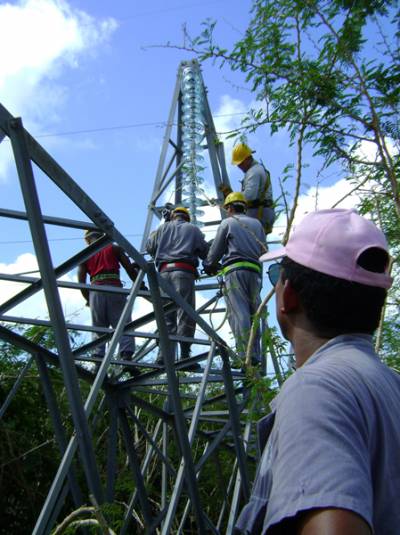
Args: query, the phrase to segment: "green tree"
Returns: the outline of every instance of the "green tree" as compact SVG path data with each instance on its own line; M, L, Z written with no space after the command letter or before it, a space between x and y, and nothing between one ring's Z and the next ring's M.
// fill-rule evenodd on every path
M34 526L61 458L59 447L55 438L52 422L50 418L37 367L33 361L0 421L0 431L2 439L0 443L0 506L1 514L0 533L25 534ZM0 404L1 408L19 376L32 357L11 344L0 340ZM48 371L63 422L68 434L71 430L70 415L61 372L55 367L49 366ZM50 328L39 326L20 326L13 330L50 351L55 349L54 333ZM78 335L73 333L71 339L72 344L76 343Z
M399 299L397 292L400 224L399 164L399 115L400 81L399 25L400 15L397 2L389 0L253 0L251 18L243 37L229 50L216 42L216 22L207 21L200 36L187 40L185 48L194 51L202 61L212 60L219 66L243 73L247 84L258 102L232 135L242 137L257 130L261 126L269 126L272 135L279 131L286 131L296 155L283 171L281 179L283 208L287 215L287 226L283 241L288 239L296 210L299 193L304 185L305 150L310 150L316 161L322 162L322 169L332 166L338 178L347 178L360 198L359 210L371 217L381 226L388 238L394 262L392 273L395 279L386 310L387 318L378 334L378 344L392 365L400 357L395 358L396 349L392 344L397 340L394 317ZM295 178L293 191L284 191L293 173Z

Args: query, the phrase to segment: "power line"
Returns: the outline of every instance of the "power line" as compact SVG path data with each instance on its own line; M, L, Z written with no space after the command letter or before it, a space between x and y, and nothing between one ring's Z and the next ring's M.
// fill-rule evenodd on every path
M70 237L68 238L48 238L47 242L52 242L73 241L82 241L82 237ZM10 245L23 244L32 243L32 240L11 240L9 241L0 241L0 245ZM138 233L139 234L124 234L124 236L137 238L138 237L142 237L142 234ZM203 228L201 229L203 233L207 233L213 231L213 229L209 229Z
M118 130L135 128L151 126L155 126L166 127L168 123L164 122L151 122L149 123L136 123L124 125L111 126L80 130L52 133L38 134L40 135L35 136L36 138L53 137L59 136L72 135L86 133L92 133L96 132Z
M32 240L15 240L13 241L0 241L0 245L7 245L28 244L32 244ZM82 237L73 237L75 238L69 237L71 238L48 238L47 242L77 241L82 241ZM201 232L205 234L212 232L215 232L215 228L207 228L201 227ZM137 238L141 238L143 234L124 234L125 237ZM286 226L275 226L274 229L284 229ZM217 226L217 222L214 226L213 227ZM268 243L273 243L272 241Z
M85 129L68 131L55 133L48 133L40 134L33 137L37 138L54 137L72 135L82 134L89 133L95 133L105 131L111 131L127 129L146 127L154 126L167 128L168 124L166 121L153 121L155 122L141 123L134 123L128 124L107 126L89 129ZM213 117L217 118L222 117L231 117L235 116L246 115L248 112L234 112L236 113L214 115ZM173 123L173 126L177 126L177 123Z

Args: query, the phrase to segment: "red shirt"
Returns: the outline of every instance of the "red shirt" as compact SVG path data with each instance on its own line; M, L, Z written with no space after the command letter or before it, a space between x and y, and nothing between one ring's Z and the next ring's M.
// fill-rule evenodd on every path
M88 259L85 264L86 268L91 280L91 284L102 285L109 285L122 286L119 276L119 261L114 251L112 243L110 244Z

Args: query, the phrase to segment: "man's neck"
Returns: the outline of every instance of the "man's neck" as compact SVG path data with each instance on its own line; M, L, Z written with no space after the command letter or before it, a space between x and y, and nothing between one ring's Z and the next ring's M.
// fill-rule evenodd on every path
M296 367L297 369L303 365L318 349L328 342L332 338L326 338L315 335L305 331L301 331L297 335L293 341L293 345L296 361Z

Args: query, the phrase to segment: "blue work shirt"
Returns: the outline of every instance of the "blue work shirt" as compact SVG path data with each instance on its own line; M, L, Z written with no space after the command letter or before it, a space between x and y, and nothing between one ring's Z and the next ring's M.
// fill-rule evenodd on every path
M271 404L272 413L259 422L259 435L262 440L263 451L250 500L240 514L236 527L239 532L249 534L267 534L270 527L303 511L319 508L337 508L349 510L361 516L376 535L394 535L400 533L400 376L380 361L375 352L370 335L341 335L329 341L315 353L287 380L279 394Z
M257 219L252 218L240 213L232 215L221 221L214 239L209 251L206 259L203 263L204 266L213 265L222 258L222 264L226 265L238 260L245 260L259 264L259 257L267 251L265 235L262 225Z
M155 259L157 265L163 262L168 262L185 261L189 262L194 266L198 266L198 258L204 259L207 255L209 247L201 231L194 225L182 219L177 219L170 222L162 224L158 229L150 234L146 245L146 249Z

